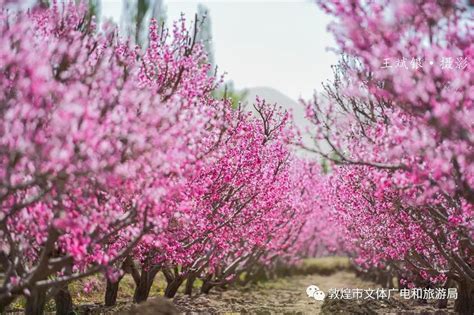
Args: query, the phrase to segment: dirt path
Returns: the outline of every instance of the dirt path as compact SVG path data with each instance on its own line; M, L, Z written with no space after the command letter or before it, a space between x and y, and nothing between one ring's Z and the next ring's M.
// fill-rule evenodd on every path
M316 275L296 276L280 279L249 288L235 289L211 292L208 296L198 296L189 298L181 296L176 298L174 302L181 312L203 312L207 313L222 312L230 313L235 312L249 312L253 314L283 313L300 314L319 314L322 303L306 296L306 288L310 285L318 285L325 293L331 288L375 288L376 285L356 278L352 272L341 271L328 276Z

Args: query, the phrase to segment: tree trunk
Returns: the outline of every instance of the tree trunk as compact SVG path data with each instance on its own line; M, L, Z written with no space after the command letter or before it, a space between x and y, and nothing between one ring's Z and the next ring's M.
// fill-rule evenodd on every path
M458 293L458 297L455 302L455 311L462 315L470 315L474 314L474 283L466 281L459 283Z
M66 315L73 314L73 303L71 295L68 289L68 288L67 284L64 288L62 288L56 293L54 298L56 306L56 315Z
M201 293L208 294L209 294L210 290L215 286L211 283L212 282L207 280L205 281L204 281L202 286L201 289Z
M9 297L0 298L0 314L3 314L6 310L7 307L14 301L15 297L11 296L7 296Z
M138 283L135 289L134 296L134 303L140 303L145 301L148 299L151 287L153 283L154 279L156 275L159 270L159 268L151 268L153 269L149 270L142 269L139 282Z
M448 306L448 298L438 299L436 307L439 309L446 309ZM449 288L451 283L453 283L449 278L444 285L443 287L446 291Z
M190 274L186 282L185 290L185 294L190 296L192 295L193 287L194 283L196 279L196 275L194 274Z
M241 282L243 286L249 285L248 284L253 282L254 276L256 272L255 267L252 267L247 270L244 276L242 281Z
M30 295L26 300L25 314L30 315L40 315L44 314L44 310L46 302L46 290L31 289Z
M173 281L169 282L165 290L165 294L164 292L165 297L169 298L173 298L176 295L177 291L185 279L184 277L176 277Z
M105 300L105 306L113 306L116 304L120 282L122 278L120 277L116 282L112 282L108 278L106 283Z
M378 281L376 282L384 288L390 288L390 280L391 278L389 272L385 270L380 270L382 271L379 271L377 279Z
M259 266L255 273L254 273L251 281L254 283L257 283L263 281L267 281L268 279L268 277L264 269L264 268Z
M446 309L448 305L448 299L439 299L437 302L437 306L435 306L439 309Z

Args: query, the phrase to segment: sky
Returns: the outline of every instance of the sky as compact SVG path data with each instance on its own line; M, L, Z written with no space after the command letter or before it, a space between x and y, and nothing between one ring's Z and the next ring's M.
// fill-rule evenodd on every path
M310 98L316 89L320 90L321 82L331 78L332 74L330 66L337 62L337 56L326 48L336 46L332 36L327 30L327 25L331 20L310 0L305 1L291 0L283 1L215 0L211 1L177 0L165 0L168 22L178 19L182 11L190 19L194 17L199 2L208 7L212 25L212 40L214 47L215 60L220 70L227 72L226 79L234 81L234 86L239 89L260 86L266 86L274 88L296 100L302 97L306 99ZM121 0L102 0L102 16L111 18L118 22L121 16L122 4Z

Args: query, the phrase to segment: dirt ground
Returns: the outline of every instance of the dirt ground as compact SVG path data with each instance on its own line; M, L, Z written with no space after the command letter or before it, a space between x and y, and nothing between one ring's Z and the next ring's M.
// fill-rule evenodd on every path
M340 271L328 276L316 275L294 276L280 279L263 284L251 287L212 292L207 296L198 295L194 297L178 296L173 300L179 311L186 313L202 313L206 314L213 313L225 314L240 313L265 314L322 314L321 309L323 302L317 301L307 296L306 289L309 285L316 285L326 293L331 288L359 288L363 289L378 288L376 284L359 279L351 271ZM380 308L373 314L398 314L405 308L409 308L412 312L404 314L434 314L436 309L428 305L407 305L395 299L389 303L385 302L378 302L375 309ZM436 314L449 314L439 310Z
M195 282L195 294L190 297L185 295L181 288L174 300L169 300L162 297L166 283L165 279L160 275L156 278L151 291L151 295L147 302L137 305L131 304L134 287L133 279L127 275L120 284L118 304L112 307L104 307L103 302L103 293L105 288L99 286L105 282L97 278L98 287L88 293L84 293L82 289L84 283L80 282L70 286L76 308L74 314L123 314L132 315L139 314L143 315L174 314L178 313L187 315L208 314L321 314L357 314L370 315L374 314L435 315L453 314L453 301L448 302L448 311L437 310L434 304L422 304L418 301L408 300L403 300L396 296L388 300L332 300L327 298L323 303L307 296L306 290L309 285L316 285L327 294L330 289L378 289L380 285L358 278L350 267L348 259L344 258L331 257L309 260L299 267L300 272L294 272L292 276L282 277L252 285L231 287L224 289L214 288L209 295L197 294L201 284ZM48 305L47 314L54 314L54 305ZM17 309L22 309L21 304Z
M199 295L191 298L181 296L174 299L174 301L180 311L185 312L227 312L231 313L235 312L256 313L260 314L273 313L312 314L319 314L323 302L317 301L307 296L306 289L309 285L316 285L322 290L326 292L331 288L341 287L348 288L368 288L370 284L356 278L353 273L347 272L338 272L329 276L314 275L298 276L294 276L273 281L260 285L239 289L231 289L224 291L211 291L208 297Z

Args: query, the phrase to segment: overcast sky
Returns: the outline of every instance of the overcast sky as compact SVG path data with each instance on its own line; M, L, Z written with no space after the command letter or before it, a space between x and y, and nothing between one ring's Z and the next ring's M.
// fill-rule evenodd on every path
M226 1L165 0L168 21L176 20L182 11L191 19L196 11L197 3L204 3L209 9L212 23L213 41L216 62L220 70L228 72L227 79L234 81L236 88L242 88L260 86L268 86L274 88L295 99L301 97L310 98L315 88L320 89L321 82L331 77L330 65L336 63L337 58L333 52L328 52L327 47L335 47L332 35L327 32L326 27L330 20L312 1L262 1ZM103 0L102 5L102 17L112 17L116 22L120 20L122 5L121 0Z

